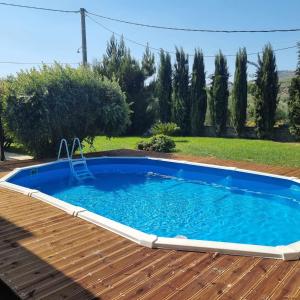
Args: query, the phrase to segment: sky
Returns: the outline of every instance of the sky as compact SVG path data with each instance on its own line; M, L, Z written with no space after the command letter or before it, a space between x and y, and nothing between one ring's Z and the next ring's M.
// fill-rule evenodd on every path
M100 0L53 0L49 1L33 0L6 0L11 3L62 9L69 10L78 10L81 6L88 11L111 17L129 20L137 22L167 26L190 27L214 29L259 29L282 28L300 28L300 21L299 17L300 5L300 0L209 0L191 0L187 1L171 0ZM80 14L66 14L0 6L0 34L1 38L0 57L0 62L8 61L25 62L49 62L76 63L81 61L81 53L77 53L81 45ZM270 42L274 49L293 46L300 40L300 32L278 33L241 33L235 34L187 32L169 31L137 27L93 17L99 22L112 31L121 34L126 38L145 44L148 42L150 46L174 51L175 46L182 46L187 53L193 54L195 48L201 48L206 56L214 55L221 49L224 54L235 54L239 47L246 47L248 52L259 52L266 43ZM86 19L87 35L88 61L92 62L96 59L100 59L105 52L106 44L112 34L88 18ZM294 70L297 63L297 49L292 49L285 51L276 52L278 70ZM0 63L0 77L13 74L22 69L29 68L36 65L17 65ZM145 49L127 41L126 44L136 58L140 59ZM207 57L205 61L207 76L214 71L214 59ZM234 57L228 57L229 74L234 75ZM254 55L248 58L256 63L258 57ZM249 66L249 74L254 74L254 67Z

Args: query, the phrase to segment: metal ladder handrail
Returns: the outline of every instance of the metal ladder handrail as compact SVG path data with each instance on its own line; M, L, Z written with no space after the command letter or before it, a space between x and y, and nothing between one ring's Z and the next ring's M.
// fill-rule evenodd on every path
M77 178L77 180L81 180L81 176L83 176L85 178L94 178L93 174L92 174L88 168L86 161L86 159L83 155L82 146L80 141L78 137L75 137L73 140L72 148L71 153L70 163L71 169L75 178ZM76 143L78 144L78 148L80 153L80 158L78 159L73 159L73 156L75 151ZM83 170L81 170L81 174L77 173L79 172L74 169L75 165L80 165L80 163L83 167Z
M67 153L67 159L70 160L70 156L68 146L66 139L61 139L60 143L59 150L57 158L57 160L58 160L62 159L60 158L63 145L65 145L66 155Z
M61 140L59 149L58 158L56 159L60 160L61 158L60 159L61 151L64 144L65 146L67 155L67 159L69 163L71 174L79 181L83 179L92 178L94 178L93 174L90 171L87 166L86 159L83 155L83 153L81 143L78 137L75 137L73 140L71 155L70 154L67 141L64 139ZM78 150L79 148L81 158L77 159L73 159L76 143L78 143ZM75 166L79 166L81 165L82 166L81 170L77 170L76 171Z
M78 144L78 148L80 152L81 159L83 159L84 161L85 157L84 158L83 153L81 143L78 137L75 137L73 140L72 148L71 153L71 157L69 158L73 159L73 157L75 149L76 141Z

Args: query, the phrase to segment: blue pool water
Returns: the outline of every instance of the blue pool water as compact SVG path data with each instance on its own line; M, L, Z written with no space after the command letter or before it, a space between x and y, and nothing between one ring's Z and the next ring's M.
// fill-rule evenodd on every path
M62 164L40 167L37 171L25 170L13 177L10 182L37 189L64 201L84 208L98 214L147 233L155 234L162 237L174 237L178 235L183 235L190 239L195 239L275 246L288 244L300 240L300 185L292 181L240 172L161 161L142 159L125 159L115 158L90 160L88 163L91 170L95 174L95 179L79 184L71 180L67 164Z

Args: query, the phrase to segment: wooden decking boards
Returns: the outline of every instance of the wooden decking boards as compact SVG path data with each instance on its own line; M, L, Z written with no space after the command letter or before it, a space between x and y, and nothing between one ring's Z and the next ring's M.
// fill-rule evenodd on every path
M78 218L73 217L58 209L40 201L9 190L0 189L0 277L21 299L156 299L296 299L300 299L300 261L284 261L251 257L247 257L157 249L145 248L106 230ZM226 161L212 158L200 158L164 155L164 157L177 158L207 163L238 167L290 176L300 177L300 169L256 165L251 163ZM38 163L37 161L28 161L24 162L6 162L0 164L0 177L15 168ZM119 151L106 152L105 155L145 155L141 152L123 150ZM0 299L9 299L3 298L0 289Z

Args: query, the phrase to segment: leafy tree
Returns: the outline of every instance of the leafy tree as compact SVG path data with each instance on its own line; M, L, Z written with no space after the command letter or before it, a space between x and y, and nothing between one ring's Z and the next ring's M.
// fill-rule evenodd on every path
M247 57L247 53L245 48L239 50L236 57L234 81L232 93L232 123L234 128L240 137L243 132L247 116Z
M228 109L228 99L229 95L228 86L228 81L229 75L227 65L227 61L221 50L217 56L216 54L215 61L215 71L212 77L212 83L210 91L210 108L211 120L215 128L217 137L221 135L226 132L226 128Z
M178 125L181 129L183 134L188 134L190 130L190 112L189 89L189 73L188 56L184 52L182 48L180 50L176 47L176 62L174 66L173 86L172 101L172 121Z
M157 88L157 95L159 103L159 109L160 121L164 123L169 122L171 118L172 84L172 73L171 58L168 52L166 55L162 49L160 55L160 66L158 71Z
M5 108L4 118L8 128L13 134L16 141L22 144L36 157L50 157L55 155L61 138L69 139L77 136L81 141L86 138L92 140L97 135L103 134L109 136L115 136L125 131L129 123L129 107L117 82L112 82L97 75L88 68L78 68L64 67L57 64L53 67L43 66L40 70L35 69L20 72L16 77L10 79L5 86L4 92Z
M298 63L297 68L295 73L296 77L292 79L290 88L289 89L288 111L290 127L290 132L298 138L300 138L300 43L298 43Z
M205 69L204 64L203 53L199 50L195 50L194 60L193 65L191 83L191 134L196 136L201 134L204 126L205 119L207 107L207 95L206 90Z
M129 49L125 45L123 38L121 38L119 43L113 35L107 45L106 53L103 57L101 62L96 62L93 67L94 71L112 80L116 79L121 87L122 91L125 93L128 104L130 104L132 112L131 117L131 125L128 129L127 134L142 134L153 124L152 115L147 113L149 106L154 107L152 102L155 101L152 91L154 90L153 84L155 83L147 84L148 80L155 72L154 57L151 53L148 46L145 52L141 64L134 58L132 56Z
M259 138L267 138L272 135L273 129L275 122L275 118L276 110L278 102L278 93L279 89L278 78L278 74L276 64L276 60L274 52L270 44L267 44L263 50L262 58L258 55L258 67L256 73L256 78L255 82L256 86L255 101L255 120L257 133Z

